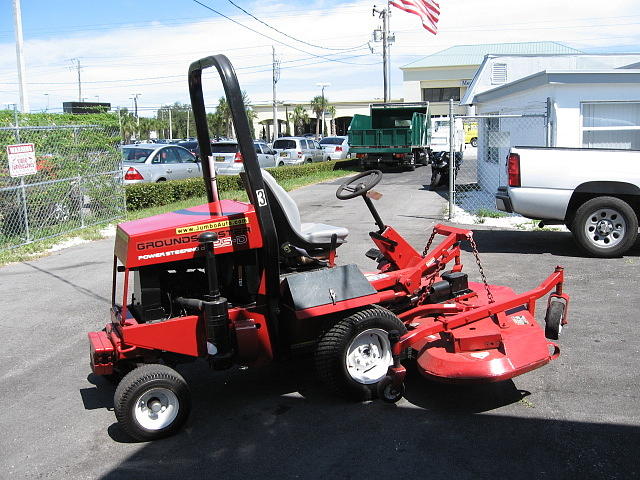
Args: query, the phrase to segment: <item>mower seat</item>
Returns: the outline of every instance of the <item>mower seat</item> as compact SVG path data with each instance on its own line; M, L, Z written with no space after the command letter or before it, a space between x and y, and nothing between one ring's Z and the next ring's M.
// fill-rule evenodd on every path
M345 243L348 233L348 229L319 223L301 223L300 214L296 203L289 195L276 181L270 173L262 168L262 174L279 238L281 244L287 241L294 245L310 252L329 249L333 233L337 235L337 246Z

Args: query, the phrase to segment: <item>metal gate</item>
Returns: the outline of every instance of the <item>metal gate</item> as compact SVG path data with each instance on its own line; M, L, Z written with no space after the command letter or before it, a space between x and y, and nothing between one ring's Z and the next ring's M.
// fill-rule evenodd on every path
M463 215L484 216L492 216L498 214L494 196L499 186L507 184L506 162L510 148L516 146L548 146L549 128L546 114L522 114L520 115L495 115L457 116L467 125L477 123L477 147L465 143L462 165L454 175L453 187L449 189L450 208L449 218L453 220Z

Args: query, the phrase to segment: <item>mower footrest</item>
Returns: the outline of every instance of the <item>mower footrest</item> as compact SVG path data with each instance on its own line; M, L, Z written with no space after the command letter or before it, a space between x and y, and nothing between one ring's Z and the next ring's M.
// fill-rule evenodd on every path
M90 343L90 365L93 372L98 375L109 375L113 373L114 362L115 358L115 350L113 345L107 334L103 331L91 332L88 335Z

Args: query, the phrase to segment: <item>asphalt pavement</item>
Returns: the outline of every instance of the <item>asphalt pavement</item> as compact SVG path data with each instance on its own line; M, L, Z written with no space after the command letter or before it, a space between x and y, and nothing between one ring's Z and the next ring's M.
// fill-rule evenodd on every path
M193 411L185 429L172 438L150 443L135 443L120 430L113 414L113 385L90 373L86 332L102 328L107 320L110 296L113 238L76 246L37 260L0 267L0 301L2 305L0 365L0 478L106 479L307 478L423 477L431 479L640 478L640 337L637 332L639 321L640 247L621 258L606 260L582 257L568 233L512 231L478 228L475 236L489 283L507 285L520 292L533 288L559 265L566 267L566 291L571 295L570 324L563 330L561 357L547 366L506 382L468 387L430 383L413 374L408 380L406 398L392 406L381 402L351 403L327 394L315 378L310 361L273 365L266 368L212 372L203 361L179 368L192 389ZM384 195L376 204L382 217L420 250L446 207L442 197L426 188L430 174L428 166L409 172L386 174L377 189ZM362 200L339 201L334 196L337 180L293 191L303 219L349 227L349 242L338 250L340 263L354 263L371 271L375 265L363 255L372 245L367 234L375 226ZM471 280L480 279L475 262L468 248L462 259Z

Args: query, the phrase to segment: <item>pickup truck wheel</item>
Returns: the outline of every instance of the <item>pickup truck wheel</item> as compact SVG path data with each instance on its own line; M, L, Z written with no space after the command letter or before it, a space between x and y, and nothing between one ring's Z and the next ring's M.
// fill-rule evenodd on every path
M472 138L470 142L471 146L473 147L477 147L477 138Z
M571 229L575 239L579 246L589 254L599 257L614 257L622 254L632 247L636 240L638 228L638 219L633 209L624 201L614 197L604 196L594 198L584 203L577 209Z

